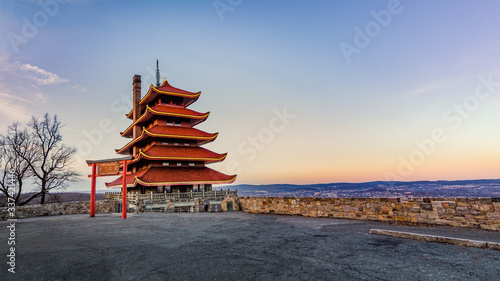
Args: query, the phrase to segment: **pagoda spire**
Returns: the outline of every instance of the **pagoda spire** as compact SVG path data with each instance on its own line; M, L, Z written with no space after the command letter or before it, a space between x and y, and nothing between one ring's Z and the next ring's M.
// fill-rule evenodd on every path
M156 77L156 87L159 87L160 85L160 76L159 67L159 63L157 59Z

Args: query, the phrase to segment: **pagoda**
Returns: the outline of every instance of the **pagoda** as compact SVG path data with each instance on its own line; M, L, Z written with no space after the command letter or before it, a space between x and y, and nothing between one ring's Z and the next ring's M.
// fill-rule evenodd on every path
M157 69L157 77L156 86L151 85L146 95L141 98L141 75L135 75L133 79L133 109L126 115L133 123L121 133L122 137L132 139L124 147L115 150L119 154L123 154L133 156L127 166L130 173L126 175L127 191L132 192L143 193L206 191L212 191L212 184L229 184L235 181L237 175L226 175L205 166L208 164L223 161L228 153L219 154L201 147L201 145L214 141L219 133L209 133L193 128L208 118L210 112L200 113L187 108L199 98L201 92L191 92L171 86L166 80L160 85L159 80L159 73ZM109 188L122 187L123 175L117 179L105 185Z

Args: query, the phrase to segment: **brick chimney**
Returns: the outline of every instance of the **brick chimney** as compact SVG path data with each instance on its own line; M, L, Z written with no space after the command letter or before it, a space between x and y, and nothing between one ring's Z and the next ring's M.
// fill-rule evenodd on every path
M140 110L139 103L141 99L141 76L136 74L133 78L133 122L134 122L138 119L139 119L141 113ZM140 126L134 126L133 131L133 137L134 139L140 135L141 131L141 130ZM137 148L134 145L133 151L133 155L136 155L138 152Z

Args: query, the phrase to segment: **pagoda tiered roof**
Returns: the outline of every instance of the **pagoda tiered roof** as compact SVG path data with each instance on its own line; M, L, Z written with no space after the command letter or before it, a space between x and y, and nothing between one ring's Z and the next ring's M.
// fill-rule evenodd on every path
M124 137L132 137L133 127L142 123L146 122L152 118L156 116L166 116L186 118L190 119L192 127L206 120L209 116L209 112L205 113L201 113L185 108L159 104L152 107L147 106L145 112L123 132L120 134Z
M115 151L119 154L130 154L130 149L137 143L148 138L154 137L161 138L170 138L192 140L197 140L201 144L207 143L215 140L219 133L210 134L194 128L186 127L162 126L155 125L149 129L144 129L141 135L135 139L131 141L121 148Z
M198 99L201 93L202 92L191 92L177 88L172 86L165 80L164 80L161 86L156 87L151 84L149 89L146 95L140 100L139 104L141 111L153 101L156 97L164 95L167 96L174 96L183 98L186 102L182 102L182 107L187 107ZM131 119L133 111L132 109L126 116Z
M151 107L147 105L146 110L148 109L154 113L156 113L160 115L165 115L179 117L194 118L207 117L204 115L208 116L209 112L205 113L201 113L188 109L184 107L180 106L165 104L158 104L152 107ZM132 115L132 111L130 111L126 116L127 118L132 119L133 119Z
M211 163L223 161L226 157L227 153L223 154L219 154L206 149L201 147L193 147L171 146L155 145L144 150L140 150L136 158L131 161L130 164L136 163L142 159L155 160L164 160L162 161L171 160L196 161L202 161L206 163Z
M180 96L197 97L199 96L201 92L192 92L177 88L170 85L167 80L164 80L161 86L155 87L151 84L148 94L153 91L159 93L174 95ZM148 95L146 94L145 98Z
M153 167L149 167L132 174L126 175L126 181L127 187L134 187L138 184L146 186L177 185L208 184L228 184L234 182L236 178L236 175L226 175L206 167L200 168L173 168ZM122 176L109 183L105 185L109 188L122 186Z
M135 75L133 81L133 110L125 116L132 120L132 124L122 132L121 137L134 138L121 148L115 151L119 154L127 154L133 157L128 163L128 167L132 172L121 177L105 185L109 187L121 187L124 176L127 187L140 187L141 192L146 192L145 187L179 186L193 190L193 185L207 184L206 188L210 190L212 184L227 184L235 181L236 175L226 175L206 167L206 164L223 161L228 153L219 154L198 146L213 141L219 133L210 134L192 127L208 119L209 112L202 113L186 108L200 97L201 92L191 92L173 87L166 80L158 87L151 85L145 96L141 98L141 84L140 75Z
M157 87L151 85L147 93L141 100L139 104L141 105L146 104L146 105L153 101L156 96L161 95L165 95L182 97L188 99L188 103L184 103L184 107L186 107L190 104L196 101L200 97L201 92L191 92L177 88L171 86L165 79L161 85Z

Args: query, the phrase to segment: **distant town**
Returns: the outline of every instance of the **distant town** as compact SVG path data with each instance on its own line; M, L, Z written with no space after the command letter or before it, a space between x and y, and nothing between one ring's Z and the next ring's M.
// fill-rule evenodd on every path
M500 198L500 179L494 179L492 180L473 180L451 181L427 181L405 182L387 182L381 181L362 183L336 183L303 185L281 184L257 185L239 184L241 185L230 185L214 187L215 190L238 190L238 196L259 197L311 197L334 198L380 198L403 197L420 197L449 198L464 197L475 198L479 197ZM81 201L90 201L90 194L85 192L57 192L50 195L46 203ZM101 191L96 194L96 200L104 200L104 193ZM0 206L6 206L6 201L4 197L0 195ZM39 204L39 199L31 202L27 205ZM21 195L21 197L31 196L31 193ZM109 189L109 192L116 192L120 190Z
M500 197L500 179L492 180L473 180L451 181L427 181L405 182L387 182L381 181L362 183L338 183L303 185L278 184L266 185L236 185L228 186L231 190L238 189L239 196L270 197L345 197L356 197L360 198L375 197L383 198L392 197Z

